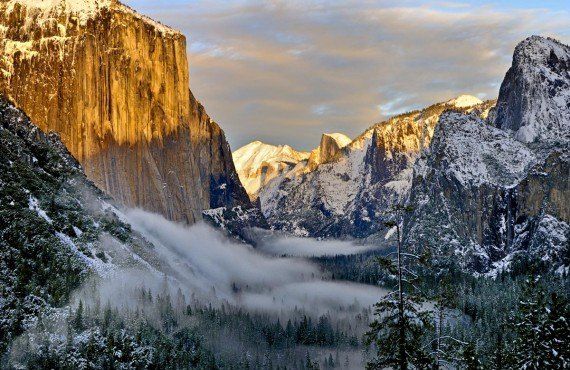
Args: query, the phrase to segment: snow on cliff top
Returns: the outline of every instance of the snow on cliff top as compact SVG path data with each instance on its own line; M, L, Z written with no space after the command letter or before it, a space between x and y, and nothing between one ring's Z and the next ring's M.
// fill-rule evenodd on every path
M179 34L179 32L148 17L138 13L134 10L116 0L8 0L6 8L9 14L17 4L31 10L37 21L41 21L49 19L56 15L62 14L66 13L77 17L81 25L85 25L89 19L93 18L103 9L115 7L121 11L131 14L137 18L154 27L160 32L164 34Z
M524 61L528 62L532 60L534 64L548 64L548 60L553 53L558 59L567 60L569 59L568 49L569 47L556 40L534 35L536 36L531 36L522 41L515 47L514 56L514 63L520 63Z
M94 17L102 8L108 8L111 4L111 0L10 0L8 3L7 8L9 12L18 4L30 10L34 10L40 13L42 18L46 18L53 14L60 14L64 12L77 15L81 23L84 24L88 19Z

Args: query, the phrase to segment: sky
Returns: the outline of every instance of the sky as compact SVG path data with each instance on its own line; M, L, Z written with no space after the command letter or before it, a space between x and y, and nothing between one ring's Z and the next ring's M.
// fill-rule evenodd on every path
M124 0L135 9L186 34L190 69L190 89L204 105L208 113L224 129L233 151L255 139L272 144L288 144L299 150L310 150L318 145L322 132L341 132L353 138L373 124L395 114L420 108L464 94L475 95L482 99L496 98L500 84L511 62L513 49L519 41L533 34L555 37L566 44L570 43L570 6L567 1L451 1L289 0L248 1L176 0Z

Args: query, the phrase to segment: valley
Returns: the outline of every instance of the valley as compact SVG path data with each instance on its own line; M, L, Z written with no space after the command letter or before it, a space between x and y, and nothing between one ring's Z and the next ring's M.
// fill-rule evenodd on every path
M295 143L274 145L256 139L232 152L225 133L191 92L186 36L116 0L0 0L0 369L364 369L404 368L471 369L565 369L570 363L568 348L570 209L570 47L554 38L531 36L519 42L495 100L462 95L381 120L353 138L339 132L323 133L310 151L295 150Z

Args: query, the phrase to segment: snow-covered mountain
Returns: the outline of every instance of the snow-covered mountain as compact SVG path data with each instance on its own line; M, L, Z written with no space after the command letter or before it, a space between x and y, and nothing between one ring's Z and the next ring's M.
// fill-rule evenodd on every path
M485 118L494 102L483 102L475 97L463 95L455 99L433 105L423 110L403 114L372 126L353 141L341 140L343 147L329 152L319 164L306 166L304 171L296 171L277 178L262 189L259 197L263 212L273 227L298 235L325 237L366 237L377 232L386 232L379 217L390 205L403 201L409 192L412 178L412 167L419 154L428 146L441 113L448 109L476 112ZM320 148L326 147L326 139L323 135Z
M298 151L287 145L281 145L277 146L263 143L258 140L244 146L233 152L233 160L239 177L246 190L252 199L256 199L258 195L259 190L265 186L273 179L293 169L299 162L306 161L311 153Z
M409 201L415 210L406 218L405 232L411 245L429 247L438 254L449 256L469 270L494 275L506 268L522 272L531 264L539 261L550 268L567 270L570 265L568 250L570 235L570 139L570 77L569 73L570 47L551 39L530 37L519 44L515 50L512 67L506 75L497 104L497 112L487 123L476 116L450 112L442 115L430 148L414 166L413 183Z
M544 144L564 144L570 141L570 55L567 45L562 44L555 40L532 36L521 42L515 49L512 65L506 75L500 90L497 108L496 126L502 129L511 131L517 139L528 143L537 142Z

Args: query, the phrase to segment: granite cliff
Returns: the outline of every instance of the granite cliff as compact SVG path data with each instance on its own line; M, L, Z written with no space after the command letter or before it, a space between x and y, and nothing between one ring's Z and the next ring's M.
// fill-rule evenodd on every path
M415 165L409 202L415 210L406 218L404 228L410 244L419 248L429 246L438 256L451 257L467 270L494 276L506 270L527 271L529 264L537 262L562 273L569 267L568 250L570 235L570 159L569 155L570 105L568 62L570 58L570 47L554 40L533 36L520 43L515 50L512 66L507 73L501 87L496 111L486 122L474 115L447 112L441 118L430 148Z
M202 212L210 208L239 206L248 209L252 206L239 180L232 161L231 152L220 127L210 119L205 110L189 90L189 77L185 37L180 33L141 15L115 0L53 0L40 2L28 0L1 0L0 5L0 92L28 115L43 131L56 131L71 153L83 166L87 175L99 187L127 206L139 207L162 214L172 220L192 223L202 218Z
M337 140L335 146L330 143L334 136L324 135L319 148L321 160L311 166L311 157L302 170L296 169L277 177L261 189L259 196L263 213L274 228L302 236L329 237L348 237L365 238L378 233L382 242L387 232L383 224L381 215L393 204L403 202L409 193L412 181L412 168L416 160L429 145L440 116L446 109L454 109L486 116L495 101L484 102L472 96L461 96L455 99L433 105L424 109L403 114L374 125L349 143L344 140Z

